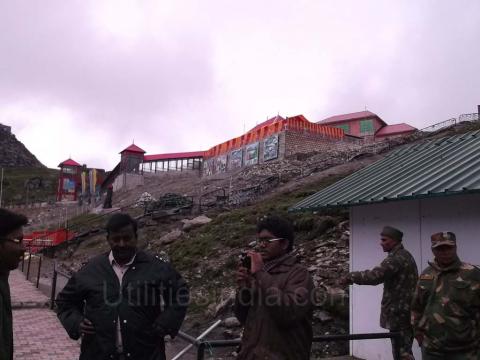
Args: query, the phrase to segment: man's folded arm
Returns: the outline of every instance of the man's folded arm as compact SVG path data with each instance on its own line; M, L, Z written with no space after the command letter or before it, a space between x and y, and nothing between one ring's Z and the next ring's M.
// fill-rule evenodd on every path
M258 287L258 293L265 308L269 310L279 323L287 326L297 321L305 316L313 308L313 282L307 270L302 268L298 268L291 273L284 288L280 289L274 285L274 277L265 271L261 270L254 274Z
M79 326L84 317L83 313L84 305L84 297L80 290L77 282L76 275L73 275L68 281L65 287L58 295L55 302L56 302L58 309L57 316L71 338L76 340L80 337Z

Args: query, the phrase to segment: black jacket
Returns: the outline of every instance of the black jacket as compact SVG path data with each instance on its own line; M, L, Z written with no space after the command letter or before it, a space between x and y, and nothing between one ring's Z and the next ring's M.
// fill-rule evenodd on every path
M12 318L12 313L10 293L8 281L8 277L9 273L0 273L0 360L9 360L13 359L13 341Z
M96 331L95 335L85 335L82 340L80 360L97 360L116 359L116 330L118 318L120 317L123 349L126 359L143 360L165 360L165 347L163 337L168 334L173 337L177 334L186 313L188 300L188 288L181 276L167 263L152 255L139 250L134 261L124 275L121 289L116 275L108 259L108 253L95 257L70 279L57 298L58 316L72 340L80 338L79 325L84 316L92 322Z

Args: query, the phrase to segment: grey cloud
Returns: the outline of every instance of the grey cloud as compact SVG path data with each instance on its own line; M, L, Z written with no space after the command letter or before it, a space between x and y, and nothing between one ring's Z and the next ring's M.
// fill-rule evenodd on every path
M189 31L171 34L177 46L172 48L152 36L145 38L128 49L113 39L109 40L99 37L87 13L88 6L82 1L50 1L34 2L21 0L13 2L1 2L0 7L0 58L0 101L4 103L21 99L43 99L72 110L88 123L106 127L132 127L141 120L146 127L145 122L153 113L169 112L179 96L195 98L200 101L204 95L212 91L212 71L209 59L211 50L208 38L199 33Z

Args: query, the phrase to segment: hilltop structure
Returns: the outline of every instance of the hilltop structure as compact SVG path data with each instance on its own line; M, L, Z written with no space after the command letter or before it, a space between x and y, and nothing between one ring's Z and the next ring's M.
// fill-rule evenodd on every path
M105 177L105 171L102 169L87 168L86 165L81 165L70 158L57 165L60 169L57 191L57 201L76 201L82 199L82 200L91 201L91 197L98 197L100 194L100 187Z
M372 141L382 141L386 139L400 137L408 135L416 131L417 129L405 123L389 125L376 114L369 111L358 112L332 116L316 123L319 124L331 126L342 129L346 134Z

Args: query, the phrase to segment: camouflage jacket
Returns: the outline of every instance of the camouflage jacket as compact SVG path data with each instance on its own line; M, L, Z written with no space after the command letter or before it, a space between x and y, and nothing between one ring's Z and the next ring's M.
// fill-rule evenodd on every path
M479 345L480 337L479 331L480 327L480 269L472 265L464 263L458 259L455 263L444 269L434 262L422 272L417 286L412 304L412 323L415 334L424 333L423 347L434 352L453 352L472 349Z
M370 270L349 273L347 277L351 282L361 285L376 285L384 283L383 295L381 305L380 326L385 329L396 330L410 328L410 306L415 288L418 278L418 270L413 256L404 248L401 243L391 250L387 256L380 265Z

